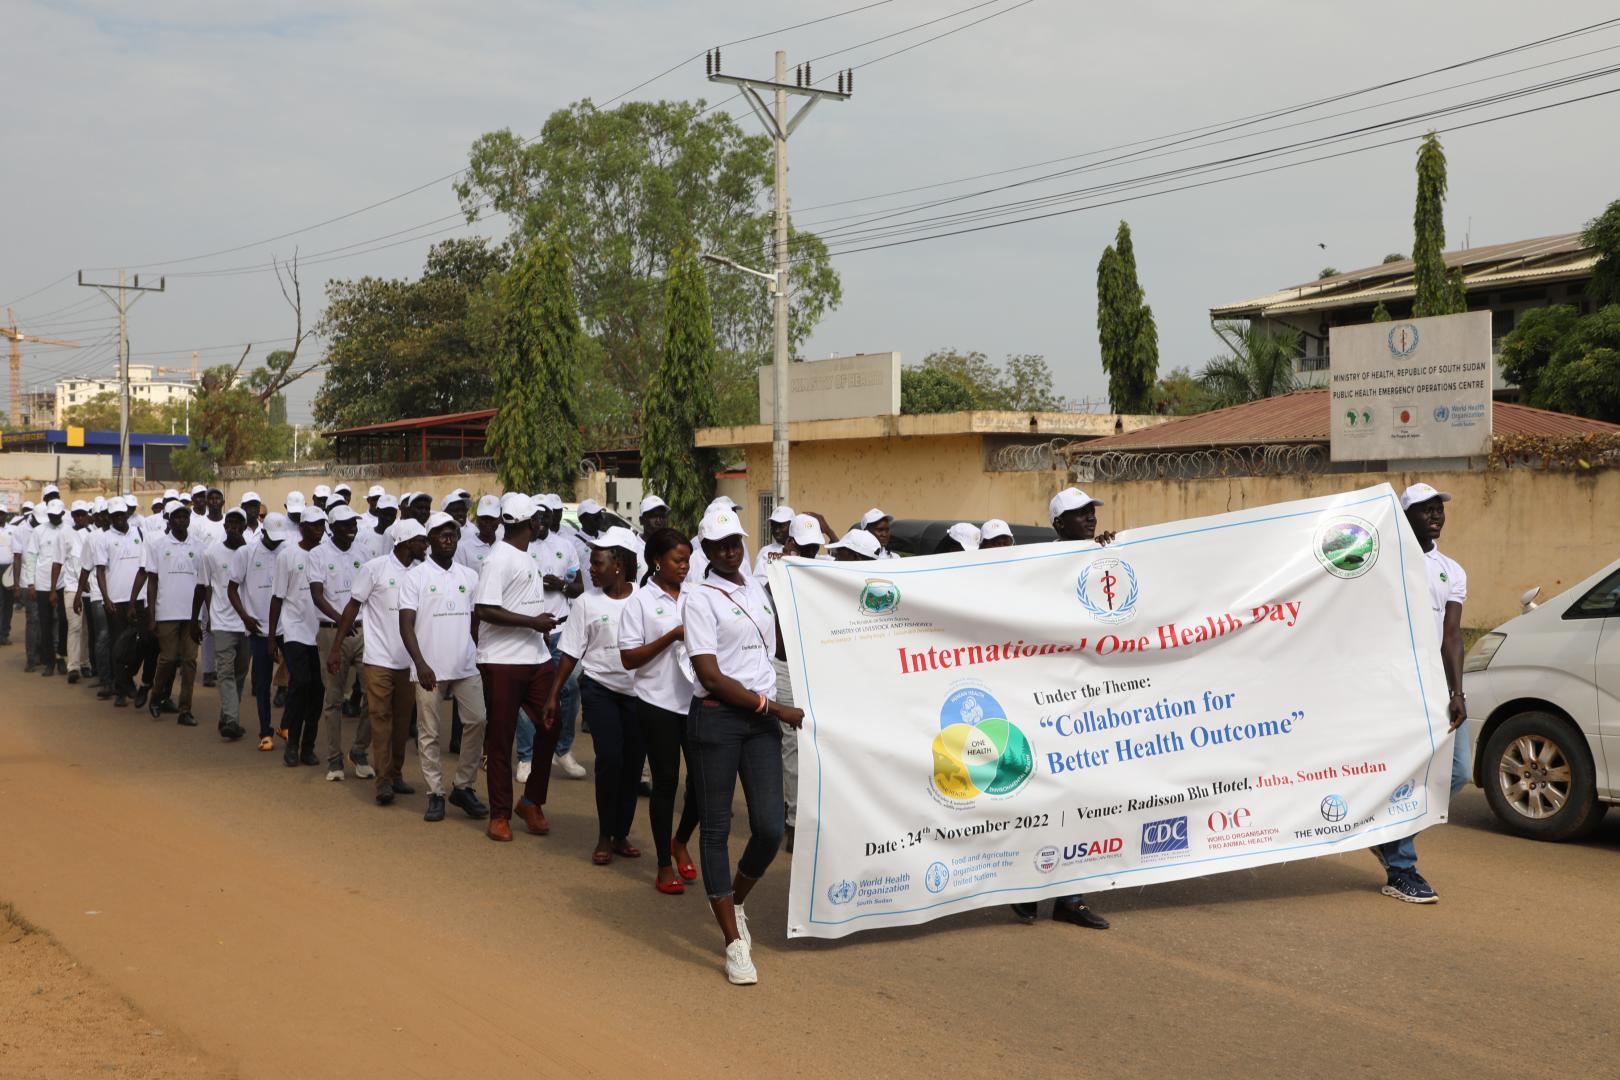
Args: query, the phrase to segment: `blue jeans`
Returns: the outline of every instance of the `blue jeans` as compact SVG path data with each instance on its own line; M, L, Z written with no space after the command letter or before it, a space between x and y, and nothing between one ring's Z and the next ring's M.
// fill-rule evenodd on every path
M706 893L712 901L733 895L728 844L731 828L733 799L738 778L742 781L751 834L736 868L742 878L760 880L779 850L784 834L783 776L781 754L782 726L774 717L762 717L720 704L706 704L707 699L694 698L688 716L687 736L690 778L698 786L702 818L700 829L700 861Z
M1469 730L1466 723L1455 731L1450 790L1453 799L1470 782L1472 773L1472 757ZM1374 850L1387 869L1409 870L1416 869L1415 835L1377 846Z
M559 734L554 754L560 756L569 752L576 736L576 717L579 707L579 687L580 667L576 664L559 694L558 708ZM535 724L526 712L520 709L518 715L518 724L516 738L516 757L519 762L532 762L535 737ZM561 634L560 629L548 636L547 641L554 663L559 655L558 646Z

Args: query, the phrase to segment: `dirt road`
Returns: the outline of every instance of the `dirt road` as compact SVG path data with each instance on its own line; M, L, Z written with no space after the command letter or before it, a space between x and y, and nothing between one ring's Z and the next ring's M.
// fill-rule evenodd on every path
M249 1077L477 1075L490 1078L714 1074L742 1076L1015 1076L1314 1075L1523 1076L1558 1068L1573 1077L1610 1075L1619 1020L1611 1004L1620 961L1620 813L1586 845L1536 845L1498 833L1478 792L1464 793L1450 824L1420 840L1424 869L1444 901L1424 909L1380 897L1375 862L1365 852L1096 897L1116 928L1104 934L1051 924L1016 926L999 909L831 944L785 941L785 858L750 902L761 985L732 989L720 973L717 933L698 889L670 898L652 890L650 858L591 867L594 820L589 783L553 783L553 835L496 846L454 809L442 825L421 821L422 794L381 810L364 782L326 783L319 768L288 769L249 742L222 744L213 731L214 694L198 689L198 730L97 703L87 690L22 674L17 649L0 654L0 893L156 1024Z

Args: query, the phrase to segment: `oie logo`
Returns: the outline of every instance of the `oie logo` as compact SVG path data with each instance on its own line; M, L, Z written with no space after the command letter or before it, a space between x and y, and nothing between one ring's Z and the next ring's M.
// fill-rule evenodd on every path
M1105 625L1123 624L1135 618L1140 589L1138 579L1133 567L1122 559L1110 557L1093 561L1082 571L1077 584L1077 598L1086 611Z
M901 592L896 584L884 579L867 579L859 597L858 605L861 614L873 616L891 614L897 610L901 601Z
M1313 552L1324 569L1333 576L1345 579L1359 578L1373 568L1379 553L1379 533L1369 521L1349 515L1340 515L1329 519L1316 531L1313 541Z
M830 886L827 891L828 900L835 905L843 905L853 901L857 889L853 881L844 879Z
M941 797L956 802L969 802L980 795L1009 796L1023 787L1035 769L1032 749L1022 732L1007 720L999 703L985 691L970 687L952 693L941 712L941 732L932 740L933 788Z

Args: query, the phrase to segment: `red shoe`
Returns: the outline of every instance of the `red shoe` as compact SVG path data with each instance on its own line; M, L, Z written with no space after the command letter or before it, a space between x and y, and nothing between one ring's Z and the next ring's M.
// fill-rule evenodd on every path
M509 842L513 839L508 819L492 818L485 832L490 839L501 842Z
M515 807L515 814L523 819L529 832L536 835L547 835L550 831L548 822L539 806L524 800L520 800Z
M626 840L622 840L612 845L612 852L620 857L629 858L639 858L642 852Z
M595 865L602 866L609 865L613 858L613 851L594 850L591 855L591 862Z
M693 864L689 862L678 864L676 868L681 878L688 882L695 882L698 877L698 868Z
M679 895L684 893L685 889L685 885L678 879L673 879L666 881L655 881L655 888L661 893L668 895Z

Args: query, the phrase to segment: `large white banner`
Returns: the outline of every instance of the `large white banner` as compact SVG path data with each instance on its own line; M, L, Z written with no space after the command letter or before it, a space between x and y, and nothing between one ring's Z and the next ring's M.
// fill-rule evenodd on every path
M835 938L874 927L914 924L971 908L1178 879L1350 850L1400 838L1446 819L1450 754L1444 678L1421 554L1388 484L1376 488L1128 531L1113 544L1059 543L880 562L781 561L771 568L797 703L807 711L799 742L800 778L788 934Z

